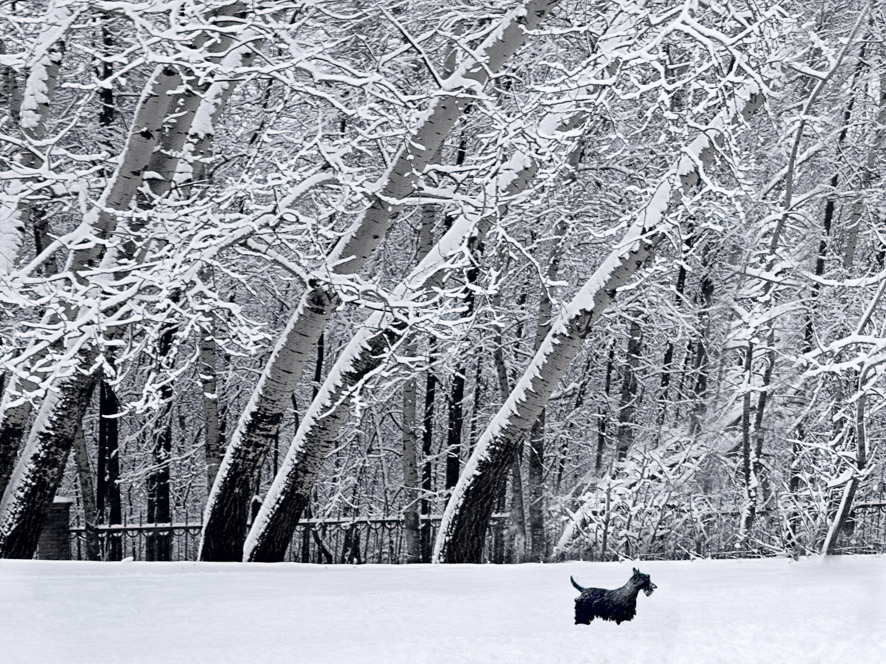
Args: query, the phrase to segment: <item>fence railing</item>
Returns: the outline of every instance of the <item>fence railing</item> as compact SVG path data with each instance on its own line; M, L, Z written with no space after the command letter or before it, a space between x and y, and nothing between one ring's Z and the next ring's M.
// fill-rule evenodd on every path
M677 560L699 557L719 558L755 555L766 556L785 551L783 536L777 525L785 518L775 510L764 510L758 515L761 531L755 535L754 548L737 550L733 533L724 524L737 522L736 510L727 508L698 515L675 528L665 529L655 537L629 544L619 539L616 532L606 533L608 541L605 545L602 529L589 529L563 557L590 560L613 560L625 557ZM405 528L402 519L395 517L366 517L360 518L303 519L296 528L285 557L286 562L402 564L406 562ZM91 526L99 545L100 557L106 560L129 558L136 560L156 559L156 550L166 551L162 559L177 561L196 561L202 522L186 518L179 522L155 524L139 522ZM857 503L838 550L842 553L886 553L886 500L878 498ZM503 563L514 562L512 548L508 544L508 526L509 514L493 514L484 551L484 562ZM71 559L87 560L87 528L76 513L68 534L71 545ZM424 516L421 523L423 544L426 552L436 535L441 516Z
M404 521L396 517L381 517L363 518L302 519L297 526L284 560L288 562L304 562L334 564L359 564L363 563L396 564L406 563L406 549ZM185 520L181 522L163 523L147 523L139 522L110 525L88 526L98 538L100 557L106 560L129 558L140 561L153 559L151 552L157 538L165 538L163 548L170 553L165 559L176 561L196 561L202 522ZM494 514L491 519L484 562L507 562L504 540L509 514ZM87 560L87 527L75 514L74 523L69 529L72 560ZM422 516L420 524L424 549L428 551L436 535L441 519L440 515Z

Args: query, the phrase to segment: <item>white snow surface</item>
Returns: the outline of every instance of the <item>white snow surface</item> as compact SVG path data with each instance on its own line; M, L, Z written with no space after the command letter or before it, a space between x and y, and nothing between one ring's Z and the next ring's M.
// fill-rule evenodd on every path
M0 649L4 661L20 664L67 664L100 662L228 663L458 663L751 662L879 662L886 654L886 556L714 561L530 564L509 566L483 565L335 566L289 564L183 563L85 563L0 560ZM658 588L651 597L639 595L636 619L619 625L596 620L589 626L574 626L571 575L583 586L618 588L630 577L632 565L651 576Z

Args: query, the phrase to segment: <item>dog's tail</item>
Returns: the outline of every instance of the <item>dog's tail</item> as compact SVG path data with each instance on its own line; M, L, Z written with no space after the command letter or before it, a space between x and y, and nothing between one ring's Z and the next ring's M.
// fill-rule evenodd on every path
M579 592L584 592L585 588L576 583L573 577L571 576L570 575L570 580L572 584Z

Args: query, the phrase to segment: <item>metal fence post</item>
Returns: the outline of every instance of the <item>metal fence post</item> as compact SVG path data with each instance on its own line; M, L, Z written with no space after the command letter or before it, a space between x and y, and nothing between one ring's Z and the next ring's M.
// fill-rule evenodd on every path
M44 524L38 541L37 558L47 560L71 560L70 525L70 509L73 499L56 497L48 508Z

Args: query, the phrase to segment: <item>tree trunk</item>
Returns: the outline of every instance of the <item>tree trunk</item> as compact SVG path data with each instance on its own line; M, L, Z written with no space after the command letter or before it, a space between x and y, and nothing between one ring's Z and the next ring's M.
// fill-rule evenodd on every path
M422 562L429 562L432 544L431 539L431 504L430 497L433 492L433 472L432 455L433 429L437 379L433 369L437 358L436 349L436 341L432 338L429 342L428 363L429 367L426 376L426 385L421 429L422 435L422 463L421 472L422 486L421 513L424 518L421 534L421 542Z
M597 477L600 477L602 470L603 457L605 449L607 436L607 423L610 416L610 408L609 404L611 392L612 373L614 369L615 349L615 345L610 345L606 366L604 386L604 402L598 407L597 444L595 459L595 473Z
M219 423L219 387L217 368L217 348L214 336L214 325L210 323L209 329L198 329L200 356L200 376L201 380L204 428L204 455L206 463L207 490L211 489L218 471L224 444Z
M842 499L833 520L822 548L823 553L830 555L835 553L841 533L844 529L851 513L854 498L861 478L867 465L867 447L866 424L866 395L864 382L867 376L867 371L863 370L858 385L860 394L856 402L855 422L856 444L856 462L853 475L846 484Z
M82 426L77 429L74 439L73 446L82 506L84 517L84 529L86 549L86 559L92 561L101 560L101 548L97 527L97 513L95 492L87 445Z
M162 396L165 405L156 419L154 438L151 451L152 467L147 478L146 486L147 494L147 521L149 525L171 522L170 473L169 461L171 456L172 440L171 394ZM170 561L172 557L172 532L157 530L149 533L146 537L146 561Z
M742 403L742 415L741 422L742 440L741 444L742 460L741 472L743 493L741 525L739 530L738 543L739 549L745 546L754 520L757 502L757 484L755 480L751 443L751 403L753 355L754 345L749 341L744 354L744 365L743 369L744 383L744 393Z
M99 412L99 437L98 446L96 510L98 523L114 526L122 523L122 504L119 485L120 472L119 467L119 444L118 425L119 405L112 389L106 381L100 381ZM109 533L105 540L103 559L113 561L121 561L123 552L122 537L119 533Z
M528 466L529 500L528 519L531 561L538 562L545 561L546 554L544 496L545 437L545 410L543 409L533 425L529 437L529 459Z
M464 363L460 363L457 367L452 379L448 401L447 446L444 488L448 491L452 489L457 482L460 471L460 457L462 445L462 432L464 424L465 372L467 368Z
M633 443L633 426L634 414L639 396L636 372L639 365L642 346L642 330L638 320L634 317L630 323L626 354L620 396L620 403L618 411L618 426L616 434L617 447L616 451L617 461L624 462Z
M60 384L44 399L27 442L0 503L0 558L30 558L34 555L47 507L52 500L59 485L75 433L84 415L93 382L90 374L76 373ZM88 348L81 352L79 366L94 366L97 354L94 348Z
M531 429L529 437L528 479L529 487L529 500L528 519L531 560L539 562L546 559L545 514L544 496L545 492L545 412L543 408ZM550 290L558 275L560 258L567 229L566 221L560 220L556 226L545 276L545 281L541 286L534 350L538 350L551 328L552 304Z
M406 563L421 563L421 541L419 507L419 476L416 455L416 377L411 377L404 383L402 398L402 430L403 442L402 465L404 492L403 502L404 526L404 535L406 543ZM411 357L414 352L407 352Z

